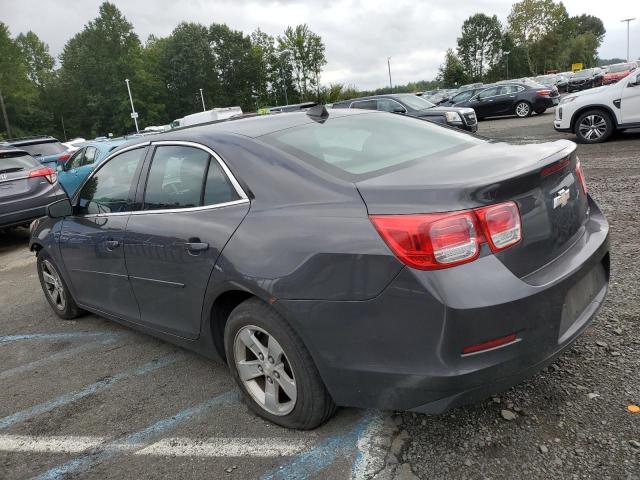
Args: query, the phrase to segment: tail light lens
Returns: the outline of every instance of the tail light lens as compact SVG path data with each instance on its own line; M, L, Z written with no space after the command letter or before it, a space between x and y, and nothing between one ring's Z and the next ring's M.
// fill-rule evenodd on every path
M549 97L551 94L552 90L546 89L542 89L544 90L538 90L537 93L538 96L547 97Z
M57 180L57 174L55 170L51 168L47 167L43 167L32 171L28 174L30 178L37 177L45 177L50 184L54 184Z
M521 239L521 223L518 209L514 202L507 202L497 205L471 210L433 214L407 215L371 215L370 219L384 241L399 259L407 265L420 270L430 270L447 268L475 260L479 256L481 244L487 242L492 251L497 252L518 243Z
M57 160L59 162L66 162L71 156L71 154L69 153L64 153L60 155Z
M585 179L583 171L581 165L580 161L578 158L576 165L576 175L580 183L581 187L582 190L585 195L587 194L587 188Z

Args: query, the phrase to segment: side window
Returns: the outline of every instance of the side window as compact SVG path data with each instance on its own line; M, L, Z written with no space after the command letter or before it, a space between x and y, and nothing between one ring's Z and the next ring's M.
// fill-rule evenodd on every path
M497 95L498 89L498 87L493 87L495 88L490 88L485 90L481 92L478 96L480 100Z
M87 147L85 150L84 159L82 163L82 165L88 165L93 164L96 158L97 149L94 147Z
M68 161L68 170L77 168L81 166L84 154L85 149L81 149L76 152L73 155Z
M198 148L183 146L157 146L148 175L144 201L144 210L172 209L196 207L201 205L205 176L210 154Z
M93 214L106 213L127 212L131 210L131 192L136 172L143 159L146 148L140 148L121 153L114 157L102 166L84 185L79 195L78 214Z
M365 109L372 110L376 110L377 108L377 101L375 100L366 100L362 101L357 101L352 103L350 108Z
M220 165L215 159L211 159L210 162L207 174L207 178L205 186L204 199L203 205L214 205L239 200L240 197L231 183L229 179Z
M377 99L377 110L389 112L396 112L400 111L406 112L406 110L401 104L394 100L390 99Z
M453 103L457 103L461 102L466 101L472 97L473 95L473 90L469 90L464 92L463 92L456 95L451 99Z

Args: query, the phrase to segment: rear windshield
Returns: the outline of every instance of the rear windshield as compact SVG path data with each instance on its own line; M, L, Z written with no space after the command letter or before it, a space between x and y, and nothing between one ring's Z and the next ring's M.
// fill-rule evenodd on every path
M631 69L631 65L629 64L622 64L620 65L614 65L610 67L609 68L609 72L612 73L617 73L626 71Z
M32 157L23 153L25 152L4 152L0 154L0 173L6 173L15 171L28 170L40 165L40 163Z
M380 113L365 113L329 119L323 123L315 123L279 131L260 137L264 141L311 164L340 176L345 173L354 176L366 175L403 164L410 161L417 161L433 155L482 143L483 140L453 129L439 126L424 120L394 114Z
M46 156L59 154L67 150L61 143L57 142L50 142L34 144L22 145L21 144L19 148L23 149L33 156Z

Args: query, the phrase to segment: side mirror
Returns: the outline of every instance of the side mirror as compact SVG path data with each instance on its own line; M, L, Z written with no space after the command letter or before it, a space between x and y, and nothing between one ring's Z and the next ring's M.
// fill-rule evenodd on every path
M66 217L72 215L73 211L71 201L67 198L52 203L47 206L46 209L47 216L54 219Z
M394 113L406 113L406 110L402 107L401 107L397 106L399 107L394 107L392 111Z

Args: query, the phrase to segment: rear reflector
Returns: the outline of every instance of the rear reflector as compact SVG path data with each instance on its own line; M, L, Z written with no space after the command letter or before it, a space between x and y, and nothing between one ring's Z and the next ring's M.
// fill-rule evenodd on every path
M508 248L521 240L521 225L519 212L515 202L506 202L501 204L470 210L432 214L402 215L371 215L370 219L381 237L398 258L402 262L411 267L422 270L430 270L447 268L474 260L479 256L481 243L487 242L491 250L495 252Z
M506 336L491 340L481 343L468 346L463 348L463 354L467 354L474 353L491 349L510 343L514 342L517 338L517 333L513 333Z
M32 171L28 174L30 178L37 177L45 177L50 184L54 184L57 180L57 174L55 170L51 168L47 167L43 167Z
M578 158L576 165L576 176L577 176L580 183L581 187L582 190L585 195L587 194L587 188L585 179L583 171L581 165L580 161Z

